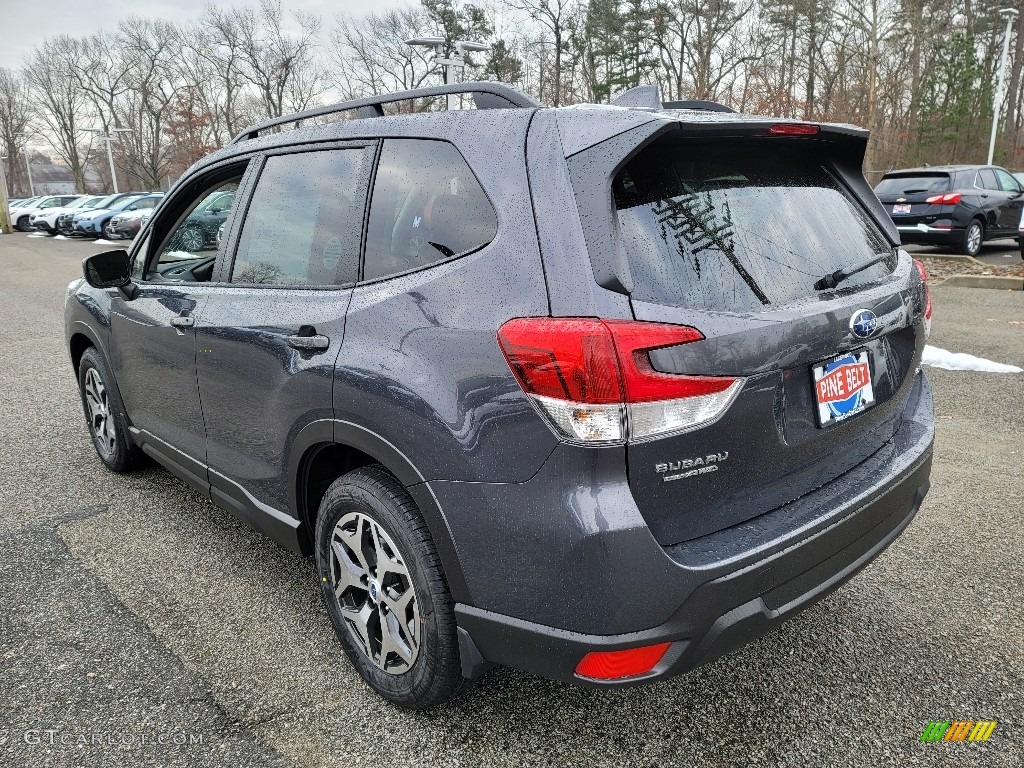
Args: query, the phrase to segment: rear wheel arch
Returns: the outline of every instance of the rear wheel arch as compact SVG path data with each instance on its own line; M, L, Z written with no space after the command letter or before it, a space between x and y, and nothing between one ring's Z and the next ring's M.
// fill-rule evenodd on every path
M305 532L302 543L304 552L312 552L320 502L333 482L354 469L375 464L381 465L405 486L416 502L438 551L453 598L458 602L468 602L468 590L455 545L444 514L420 472L405 455L383 437L353 423L333 420L322 420L310 423L299 432L293 443L290 475L292 479L291 508L300 521Z

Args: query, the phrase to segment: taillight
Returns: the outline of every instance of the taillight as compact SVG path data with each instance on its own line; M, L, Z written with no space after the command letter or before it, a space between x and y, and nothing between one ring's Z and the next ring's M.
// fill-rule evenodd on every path
M616 651L596 652L587 653L577 665L576 674L582 677L600 680L618 679L637 676L648 673L661 661L671 644L667 642L654 645Z
M954 205L959 203L962 197L962 194L958 192L953 192L940 195L936 195L928 197L925 202L929 204L950 205Z
M819 133L820 129L819 125L794 123L781 123L772 125L768 130L769 134L775 135L792 136L798 136L815 135Z
M653 370L648 353L652 350L701 340L704 336L692 327L646 322L573 318L513 318L498 330L498 343L523 391L531 397L559 434L571 440L589 443L613 443L699 428L719 418L742 387L742 380L732 377L714 377L668 374Z
M924 304L924 315L925 335L926 339L930 334L930 328L933 312L933 307L931 298L927 272L922 262L914 258L914 262L923 284Z

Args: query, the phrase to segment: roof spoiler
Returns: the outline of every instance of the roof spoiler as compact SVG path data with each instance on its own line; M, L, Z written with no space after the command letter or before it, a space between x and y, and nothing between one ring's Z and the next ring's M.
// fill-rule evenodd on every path
M705 100L689 100L662 102L657 85L640 85L627 90L611 101L612 105L621 107L660 110L664 109L693 110L734 113L733 109L721 103Z

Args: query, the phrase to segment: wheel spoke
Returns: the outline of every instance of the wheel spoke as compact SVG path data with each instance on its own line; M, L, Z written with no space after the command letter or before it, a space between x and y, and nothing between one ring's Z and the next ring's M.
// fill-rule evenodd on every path
M378 526L371 523L370 529L373 546L375 552L376 574L376 578L383 583L385 574L390 573L397 573L396 566L396 560L388 554L385 546L381 539L381 532Z
M365 575L366 571L353 561L348 550L342 542L335 540L332 544L332 558L337 564L337 568L331 569L338 573L335 585L335 594L340 600L341 595L350 587L366 590L360 578Z
M370 644L369 629L369 620L374 611L371 603L367 599L359 608L351 608L341 605L341 612L348 622L350 627L354 629L366 655L376 662L373 658Z
M383 666L386 662L385 648L390 652L394 652L403 660L405 668L410 665L414 657L412 646L406 639L402 622L397 619L389 610L387 613L382 612L381 621L382 640L381 647L381 662Z

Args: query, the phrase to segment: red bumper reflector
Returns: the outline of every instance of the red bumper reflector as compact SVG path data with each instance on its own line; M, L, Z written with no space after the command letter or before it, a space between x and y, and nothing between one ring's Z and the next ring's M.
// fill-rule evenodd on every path
M591 652L586 654L576 667L576 674L582 677L601 680L620 679L649 673L661 660L672 643L667 642L650 646L606 652Z

